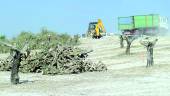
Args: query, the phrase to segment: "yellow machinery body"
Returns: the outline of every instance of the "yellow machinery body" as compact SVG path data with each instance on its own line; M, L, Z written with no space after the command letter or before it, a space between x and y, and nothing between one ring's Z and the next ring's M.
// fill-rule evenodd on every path
M94 38L100 38L106 34L106 31L102 22L101 19L98 19L98 22L90 22L89 25L87 36L92 36Z

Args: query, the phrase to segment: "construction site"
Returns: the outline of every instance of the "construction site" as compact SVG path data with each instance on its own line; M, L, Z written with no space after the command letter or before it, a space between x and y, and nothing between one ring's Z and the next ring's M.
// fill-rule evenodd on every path
M170 76L170 45L169 22L167 17L160 14L151 13L149 14L126 15L118 16L114 22L117 27L113 26L113 28L117 30L117 32L108 32L107 27L101 18L96 18L88 23L83 33L78 33L71 35L64 33L60 33L52 31L45 27L44 27L37 33L26 31L21 32L16 36L12 38L9 38L4 35L0 35L0 96L170 96ZM107 18L107 20L112 20L111 18Z

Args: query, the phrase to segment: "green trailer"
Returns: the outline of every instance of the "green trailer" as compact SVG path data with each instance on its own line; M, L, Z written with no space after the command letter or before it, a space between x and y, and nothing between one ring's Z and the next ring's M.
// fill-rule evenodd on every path
M154 34L158 33L160 28L163 27L160 25L164 24L164 26L167 22L167 20L163 20L159 18L162 18L157 14L151 14L147 15L140 15L125 17L118 17L118 29L124 34L131 34L129 35L138 34L152 34L150 33ZM165 17L164 19L166 19Z

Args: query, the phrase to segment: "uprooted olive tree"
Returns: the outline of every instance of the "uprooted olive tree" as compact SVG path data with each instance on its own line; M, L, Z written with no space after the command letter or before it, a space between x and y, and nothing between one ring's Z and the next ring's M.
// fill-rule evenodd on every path
M140 44L146 47L147 49L147 63L146 67L148 67L153 66L154 62L153 57L153 49L155 45L158 40L159 39L147 38L149 37L145 38L141 40L140 39Z
M124 36L125 39L127 44L126 51L125 50L126 55L130 55L130 50L132 42L136 39L136 36L131 35L129 36Z

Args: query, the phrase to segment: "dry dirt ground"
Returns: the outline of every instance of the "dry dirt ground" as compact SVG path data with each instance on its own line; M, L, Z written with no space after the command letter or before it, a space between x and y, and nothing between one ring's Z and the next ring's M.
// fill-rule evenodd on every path
M20 73L21 84L16 86L10 84L10 72L0 72L0 96L170 96L170 55L170 41L169 37L158 37L159 39L155 47L154 51L154 55L155 65L150 68L146 68L146 48L145 48L139 44L139 39L134 41L132 45L131 52L132 54L129 56L124 55L125 51L125 48L121 49L119 47L119 40L117 36L108 36L101 39L97 40L86 38L81 39L81 44L79 47L89 50L91 49L95 50L89 55L88 59L96 62L101 61L105 63L108 67L108 71L102 72L89 72L80 74L64 75L50 76L46 76L39 74L26 74ZM1 54L0 57L2 58L6 58L7 54Z

